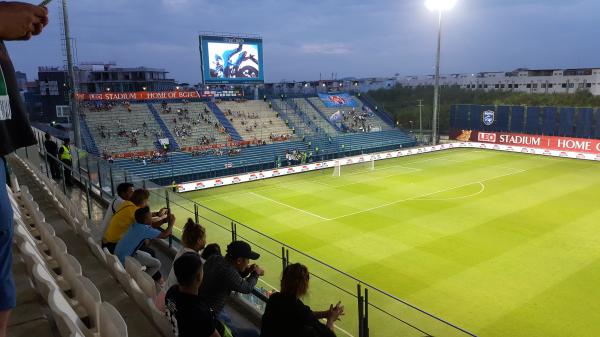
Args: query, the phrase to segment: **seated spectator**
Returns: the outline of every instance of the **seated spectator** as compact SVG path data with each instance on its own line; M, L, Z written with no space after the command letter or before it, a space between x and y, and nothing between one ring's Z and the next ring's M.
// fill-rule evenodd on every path
M175 262L180 256L186 253L194 253L198 254L204 248L206 244L206 233L205 228L200 225L195 223L190 217L184 227L181 239L182 247L177 253L174 259ZM166 285L168 290L169 288L177 283L174 272L174 269L172 268L169 274Z
M344 314L344 308L339 301L335 306L331 305L328 310L320 312L314 312L299 299L307 294L309 286L309 273L305 265L297 263L288 265L283 273L281 281L281 292L271 295L268 301L262 321L261 337L278 337L282 336L297 337L331 337L335 336L334 330L334 322L338 320L340 316ZM319 322L323 317L327 320L326 324Z
M221 250L219 245L216 243L212 243L207 245L206 246L203 250L201 256L204 261L208 260L211 256L215 255L222 256Z
M102 236L103 236L113 216L124 202L130 200L131 197L134 191L134 185L131 183L122 183L117 186L117 196L112 200L107 209L101 225Z
M102 241L102 247L108 249L110 253L114 253L115 246L135 221L135 211L139 208L146 207L150 195L148 191L144 189L137 189L132 194L130 200L124 201L114 214L104 234ZM164 208L159 211L154 213L153 223L155 226L159 226L169 221L166 217L167 210Z
M173 263L173 269L177 280L177 284L171 287L166 294L166 308L165 313L172 327L175 336L182 337L218 337L230 335L230 331L225 331L225 327L216 318L215 314L207 303L198 296L198 291L203 279L203 264L201 259L197 253L185 253Z
M248 243L241 241L234 241L227 246L227 252L225 257L218 255L212 255L206 262L204 269L205 274L204 279L199 291L199 296L216 312L219 319L232 330L234 337L243 336L259 336L255 330L242 329L235 324L224 310L226 300L232 291L244 294L250 294L255 287L259 277L264 275L264 270L255 264L250 265L250 259L255 260L261 256L257 253L252 251Z
M152 227L152 214L147 206L135 210L135 223L131 225L121 240L116 245L114 252L124 266L125 256L132 256L144 266L146 266L146 271L150 276L154 276L159 270L161 265L160 261L145 251L139 250L144 244L145 240L160 239L169 237L172 233L172 228L175 221L175 217L172 213L168 221L168 227L163 231Z

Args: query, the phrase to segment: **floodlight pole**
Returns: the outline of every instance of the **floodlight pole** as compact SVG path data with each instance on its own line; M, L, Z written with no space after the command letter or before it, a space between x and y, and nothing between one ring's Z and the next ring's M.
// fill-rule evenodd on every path
M72 49L71 48L71 42L67 4L67 0L62 0L62 6L63 16L65 45L67 60L67 76L69 95L71 121L74 134L74 143L77 148L82 148L79 119L78 106L76 98L75 77Z
M432 132L432 144L437 146L438 128L439 100L440 72L441 43L442 29L442 9L439 9L438 34L437 46L436 63L435 72L434 95L433 109Z
M419 105L418 104L419 110L419 134L420 140L421 142L423 141L423 137L422 120L422 113L423 101L421 98L419 101L418 99Z

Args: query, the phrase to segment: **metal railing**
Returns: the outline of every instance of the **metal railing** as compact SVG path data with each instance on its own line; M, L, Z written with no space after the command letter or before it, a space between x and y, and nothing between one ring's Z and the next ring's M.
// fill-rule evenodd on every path
M65 183L66 172L71 171L74 180L85 191L88 217L91 218L91 197L110 201L115 195L115 186L121 182L127 181L150 191L150 206L156 209L167 206L176 217L178 223L183 223L188 217L203 225L207 231L207 242L217 243L224 249L232 240L243 240L249 242L261 254L260 263L268 273L261 278L253 296L243 298L261 313L265 310L265 302L271 293L278 290L279 278L283 270L289 263L298 262L307 266L311 275L311 295L304 301L316 310L328 308L330 304L340 301L345 305L346 315L336 326L338 336L368 337L405 336L428 336L451 337L466 336L477 337L475 334L390 293L360 279L301 250L274 238L236 220L189 199L184 195L176 193L169 187L159 186L148 180L137 177L79 149L72 148L73 163L70 167L45 151L43 144L43 132L34 129L39 141L37 146L21 150L17 153L50 177L52 172L52 165L57 164L60 174L57 180L61 182L65 195L68 188ZM173 237L168 240L169 245L177 245L182 229L176 228Z

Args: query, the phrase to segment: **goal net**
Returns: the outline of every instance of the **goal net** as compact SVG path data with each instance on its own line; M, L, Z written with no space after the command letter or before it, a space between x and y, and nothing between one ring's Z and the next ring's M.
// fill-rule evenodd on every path
M344 160L336 160L335 163L333 174L334 177L339 177L343 175L356 174L363 172L373 171L375 168L375 162L374 157L370 157L364 161L360 162L352 163L348 163Z

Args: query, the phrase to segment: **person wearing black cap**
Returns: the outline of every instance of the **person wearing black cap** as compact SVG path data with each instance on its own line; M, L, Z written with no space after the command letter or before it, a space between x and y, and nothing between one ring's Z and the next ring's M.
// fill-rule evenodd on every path
M204 278L198 294L204 299L217 314L220 320L230 327L234 336L246 336L253 335L253 333L237 328L235 325L224 311L225 303L231 292L234 291L239 293L248 294L252 292L256 285L259 277L264 275L264 270L255 264L250 264L250 260L256 260L261 256L253 251L248 243L241 241L234 241L227 246L226 256L216 255L211 256L206 262L204 268ZM257 331L254 335L258 335Z

